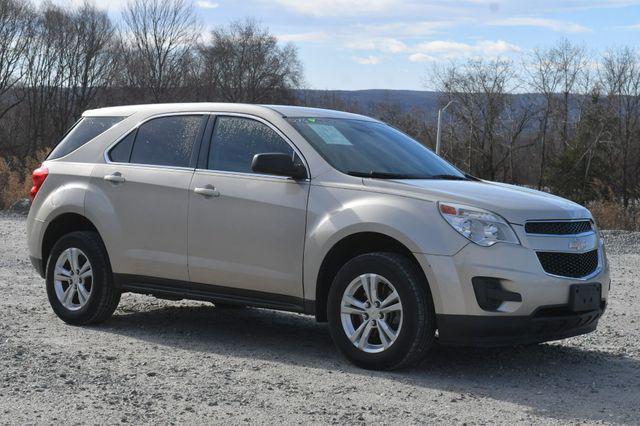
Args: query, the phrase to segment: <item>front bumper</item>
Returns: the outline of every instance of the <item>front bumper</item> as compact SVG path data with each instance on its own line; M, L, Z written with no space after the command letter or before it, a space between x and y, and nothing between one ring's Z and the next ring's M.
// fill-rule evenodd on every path
M590 332L595 329L606 305L610 284L609 269L603 245L599 247L601 263L596 272L586 279L578 279L554 276L545 272L537 257L535 250L525 245L500 244L490 247L481 247L474 244L469 244L453 256L416 254L429 283L436 311L438 332L441 344L495 346L532 343L565 338ZM601 283L601 309L577 313L569 309L571 285ZM490 309L482 309L472 283L474 277L489 277L499 281L503 292L515 296Z
M541 308L531 316L489 316L437 315L437 320L439 331L439 341L441 345L462 346L481 346L486 347L530 344L562 339L592 332L596 329L598 322L607 304L603 301L601 309L580 313L572 313L560 307Z

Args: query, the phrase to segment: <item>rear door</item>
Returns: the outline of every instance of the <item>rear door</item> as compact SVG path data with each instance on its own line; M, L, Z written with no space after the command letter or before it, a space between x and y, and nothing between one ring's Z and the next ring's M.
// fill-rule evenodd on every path
M107 163L96 165L92 174L96 186L101 190L96 193L107 200L87 198L87 203L96 202L90 209L99 211L99 223L110 224L106 234L113 269L114 273L145 277L155 277L188 282L187 257L187 220L189 185L194 172L197 150L207 116L198 114L180 114L157 117L145 122L117 143L107 154Z
M275 127L259 119L240 116L216 116L209 148L202 166L196 170L190 187L189 231L189 269L191 281L224 287L221 291L234 295L259 298L286 303L300 302L303 296L302 281L303 255L309 182L282 177L255 173L250 169L254 154L279 152L299 156L294 148Z

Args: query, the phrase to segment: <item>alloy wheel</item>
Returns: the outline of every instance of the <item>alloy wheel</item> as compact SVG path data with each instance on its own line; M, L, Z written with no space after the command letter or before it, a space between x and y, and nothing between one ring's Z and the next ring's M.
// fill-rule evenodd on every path
M344 332L353 345L366 353L379 353L389 348L396 341L402 326L403 313L402 304L395 288L387 279L377 274L370 273L360 275L351 282L344 291L341 302L341 320Z
M58 258L55 265L54 282L54 287L56 295L61 304L67 309L71 311L76 311L84 307L90 298L93 285L93 273L91 265L87 256L81 249L71 247L63 251Z

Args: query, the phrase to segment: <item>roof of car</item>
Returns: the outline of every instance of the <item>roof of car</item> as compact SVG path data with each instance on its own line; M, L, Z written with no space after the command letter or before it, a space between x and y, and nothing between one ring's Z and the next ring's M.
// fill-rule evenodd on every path
M272 109L280 113L284 117L298 117L329 118L337 118L356 119L374 121L372 118L357 114L346 112L328 109L295 106L277 105L263 105L264 107Z
M260 115L266 112L275 112L284 117L342 118L375 121L374 119L362 115L327 109L294 106L278 105L263 105L232 103L177 103L132 105L108 107L84 111L83 116L91 116L95 117L104 116L129 116L138 112L146 112L156 114L179 112L212 112L243 113Z

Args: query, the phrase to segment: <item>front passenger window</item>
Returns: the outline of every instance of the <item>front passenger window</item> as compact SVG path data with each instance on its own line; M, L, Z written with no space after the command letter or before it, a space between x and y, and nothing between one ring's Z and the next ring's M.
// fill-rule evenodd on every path
M251 164L254 155L262 153L284 153L293 156L294 152L290 145L279 136L273 129L261 122L247 118L237 117L223 117L216 119L209 156L208 168L213 170L252 173Z

